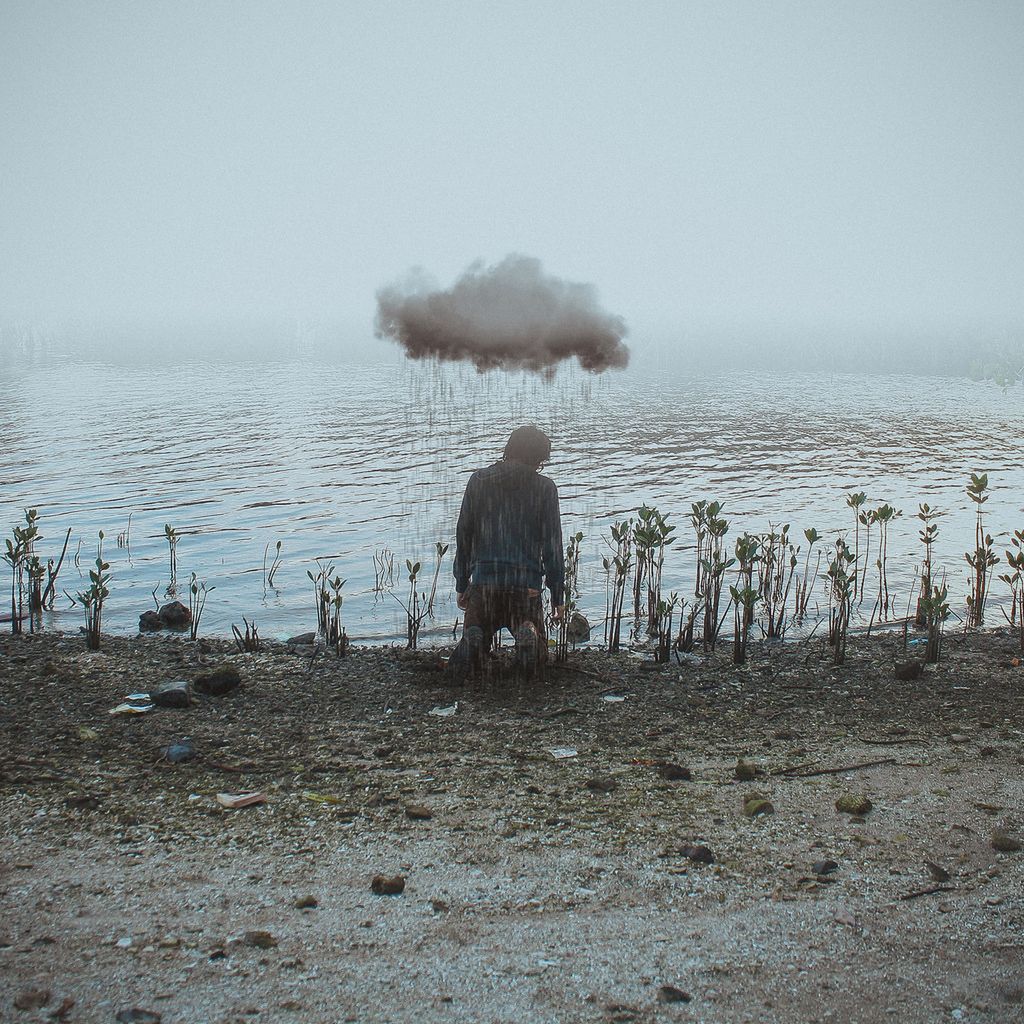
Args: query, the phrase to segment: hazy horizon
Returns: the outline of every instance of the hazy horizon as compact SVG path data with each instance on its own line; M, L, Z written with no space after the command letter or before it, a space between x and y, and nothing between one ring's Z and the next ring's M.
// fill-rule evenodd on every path
M254 358L279 343L283 324L335 324L370 355L376 291L419 266L447 286L477 258L494 265L513 252L540 260L546 272L593 287L608 312L625 320L633 353L690 352L731 337L734 348L812 337L838 347L876 338L879 345L993 346L1024 336L1024 199L1019 186L1024 144L1024 8L1012 3L705 3L411 4L8 4L0 15L0 117L5 139L0 171L0 323L59 334L73 347L112 336L111 352L191 323L231 345L248 330Z

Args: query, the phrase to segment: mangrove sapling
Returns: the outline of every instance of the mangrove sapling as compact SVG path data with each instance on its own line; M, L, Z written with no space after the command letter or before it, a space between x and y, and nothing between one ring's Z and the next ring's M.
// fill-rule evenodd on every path
M705 546L709 556L703 560L704 609L703 642L705 650L714 648L724 616L719 617L721 595L726 571L735 563L735 559L724 555L724 539L728 529L728 521L718 515L711 516L711 509L720 510L722 506L718 503L711 503L708 507L709 516L706 526L707 534Z
M938 536L938 524L934 521L946 513L930 507L927 503L919 504L919 512L915 515L923 523L919 536L924 546L924 556L920 569L920 595L915 614L915 625L922 628L927 625L927 617L920 600L931 595L933 588L933 554L932 549Z
M130 511L127 522L126 529L118 533L116 537L116 546L119 548L127 548L130 556L130 535L132 514Z
M449 549L449 545L438 541L435 545L435 567L428 599L426 603L426 613L432 620L434 616L433 612L440 572L444 556Z
M737 540L735 546L736 563L738 561L737 580L738 585L730 585L730 592L734 614L734 632L733 663L742 665L746 661L750 629L754 620L754 606L761 597L753 585L753 575L755 563L758 559L759 539L743 533Z
M174 596L177 591L177 566L176 549L178 541L178 535L175 529L168 524L164 525L164 536L167 541L169 550L169 564L170 580L166 592L168 596Z
M343 596L341 592L343 587L347 581L336 576L328 581L330 591L326 621L326 630L325 641L327 646L333 649L338 656L342 657L347 654L349 643L346 631L342 623L342 617Z
M267 560L270 545L269 541L265 547L263 563L264 595L268 589L273 589L275 576L280 567L282 561L281 557L282 541L278 540L275 546L275 553L268 571Z
M862 492L852 492L846 496L846 504L852 509L854 514L855 540L853 552L856 564L860 566L860 552L859 545L861 524L865 521L860 511L867 499L867 493ZM853 581L853 597L857 597L860 586L855 574Z
M672 592L667 601L659 598L658 605L656 610L657 618L657 644L655 652L655 662L664 664L669 662L672 645L673 620L676 608L681 606L677 592Z
M3 555L4 560L10 565L12 573L10 599L12 633L19 634L23 632L23 622L26 600L26 577L33 554L34 542L38 535L37 514L35 509L27 509L25 513L26 526L14 526L12 538L5 539L6 550ZM30 628L33 628L33 622L30 615Z
M193 641L197 639L200 623L209 593L217 588L213 586L208 586L205 580L199 581L195 572L191 573L188 597L190 616L190 637Z
M605 641L609 653L616 653L620 650L621 636L621 625L625 594L631 568L632 556L632 519L611 525L611 538L615 552L611 559L606 558L602 561L606 572L606 596Z
M427 593L418 591L417 586L418 575L421 569L421 562L413 562L407 559L406 564L408 575L409 590L407 600L404 602L392 593L392 597L405 609L407 620L407 650L417 650L418 638L423 622L427 615Z
M255 621L250 622L243 616L245 630L243 634L236 624L232 623L231 627L235 640L237 649L241 653L260 652L262 648L262 639L259 635Z
M988 499L988 475L971 473L971 483L966 486L966 492L976 508L975 551L965 553L965 559L972 570L971 591L967 598L967 626L976 628L983 625L985 607L992 568L1000 562L994 552L992 536L984 531L984 505Z
M84 611L86 626L86 644L88 649L96 651L100 649L103 604L109 595L109 563L104 561L102 551L104 536L103 531L99 531L95 568L89 570L89 586L71 599L81 605Z
M711 541L709 526L712 520L718 519L722 510L722 503L703 500L691 504L690 520L695 532L696 540L696 560L694 593L696 605L704 595L705 591L705 571L704 564Z
M821 555L820 549L817 554L816 568L812 577L809 568L809 563L813 547L820 537L815 527L804 530L804 535L808 543L805 559L803 577L797 575L795 593L795 620L801 624L806 615L810 593L810 581L818 576L820 567Z
M941 648L944 624L950 613L947 587L943 585L934 587L928 597L921 596L926 618L927 640L925 655L925 663L934 664L939 662L941 654Z
M554 628L556 661L563 662L567 659L570 645L571 621L577 607L578 591L578 573L581 541L584 533L579 532L570 536L565 553L565 574L563 612L559 621L550 623Z
M890 611L894 606L894 602L890 595L887 572L888 536L888 527L892 521L902 516L902 510L898 510L886 503L873 510L873 519L878 524L879 530L878 542L879 548L876 566L878 573L878 590L877 605L882 621L888 620Z
M839 536L836 541L826 575L829 592L829 642L832 646L834 664L839 665L845 663L848 630L852 603L854 580L857 570L855 554L850 550L844 538Z
M797 563L797 549L789 542L789 525L785 524L777 533L774 526L770 526L770 532L760 538L760 547L756 561L758 572L758 593L766 625L764 629L766 637L780 640L785 634L787 626L787 606Z
M374 593L379 594L391 590L394 585L395 566L394 561L394 554L389 548L384 548L373 554L373 560L375 575Z
M46 568L47 582L41 596L41 609L53 609L56 595L56 582L65 558L71 534L70 526L66 532L65 538L59 558L55 565L52 558L48 559Z
M315 562L317 569L316 573L307 570L307 575L314 587L315 608L317 617L317 635L325 649L329 645L341 656L346 652L348 644L347 634L341 624L341 612L343 601L341 591L347 580L343 580L339 575L332 576L335 568L333 563L319 557Z
M666 547L673 542L675 527L668 524L667 519L655 508L643 505L638 513L638 520L633 529L633 537L636 554L636 573L634 581L634 597L638 631L641 608L641 592L646 581L646 632L650 637L658 634L658 604L661 598L662 574Z
M1011 548L1004 553L1011 571L999 576L1000 580L1006 583L1011 589L1011 616L1005 616L1011 627L1016 627L1018 631L1020 653L1024 656L1024 531L1015 531L1010 541Z

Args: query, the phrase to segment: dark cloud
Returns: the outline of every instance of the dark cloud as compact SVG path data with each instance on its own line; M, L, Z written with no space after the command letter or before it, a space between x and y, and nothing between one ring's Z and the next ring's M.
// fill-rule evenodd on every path
M629 352L622 340L627 332L624 320L601 309L593 286L563 280L544 273L539 259L512 254L493 267L476 261L449 290L442 290L421 271L413 271L405 280L378 290L377 336L391 338L403 346L410 357L472 362L479 369L524 369L550 376L559 362L576 357L583 368L594 373L628 364Z

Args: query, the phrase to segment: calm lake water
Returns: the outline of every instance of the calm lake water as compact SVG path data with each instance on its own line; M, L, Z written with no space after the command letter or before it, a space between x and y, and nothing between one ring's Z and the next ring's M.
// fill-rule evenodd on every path
M68 526L73 537L59 583L71 593L81 588L102 528L113 579L104 630L128 634L169 584L165 522L178 529L178 583L194 571L212 586L201 632L226 635L245 615L268 637L287 636L316 626L308 571L317 557L329 559L346 580L344 619L351 637L388 641L404 637L404 613L390 593L375 593L374 552L394 553L396 593L404 597L404 559L420 560L430 573L436 541L451 543L463 487L471 471L496 459L512 426L535 421L555 440L549 473L560 486L565 532L584 531L580 607L597 623L603 614L608 527L645 502L673 514L681 540L668 551L664 586L688 595L695 570L689 504L701 498L722 500L730 523L729 538L788 522L796 540L812 525L828 539L853 525L844 494L864 489L873 505L887 500L905 513L890 529L890 582L902 616L921 551L915 514L920 501L945 509L935 553L959 613L968 587L963 552L973 545L973 509L963 490L971 470L989 472L988 526L1002 551L1009 531L1024 528L1024 475L1019 448L1024 392L965 380L907 376L753 374L687 379L685 367L668 367L660 377L628 372L595 377L565 370L551 383L520 375L478 375L470 369L425 365L201 365L146 368L57 361L38 368L0 368L0 525L7 536L28 505L42 513L41 553L57 555ZM450 634L455 618L450 549L442 569L434 636ZM77 629L82 613L61 596L48 625ZM271 588L264 588L263 552L282 541L282 564ZM131 515L130 547L116 544ZM1002 602L1006 585L995 581L992 594ZM988 621L1003 622L994 606Z

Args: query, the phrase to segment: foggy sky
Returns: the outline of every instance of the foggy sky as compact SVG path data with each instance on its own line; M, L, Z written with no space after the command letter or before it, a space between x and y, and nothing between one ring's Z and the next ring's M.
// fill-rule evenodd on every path
M224 318L281 315L337 317L372 329L376 288L417 264L450 281L477 258L493 264L511 251L534 254L552 274L597 285L604 303L632 325L775 325L929 329L996 321L1024 322L1024 189L1024 6L1017 2L749 3L528 3L11 2L0 4L0 317Z

